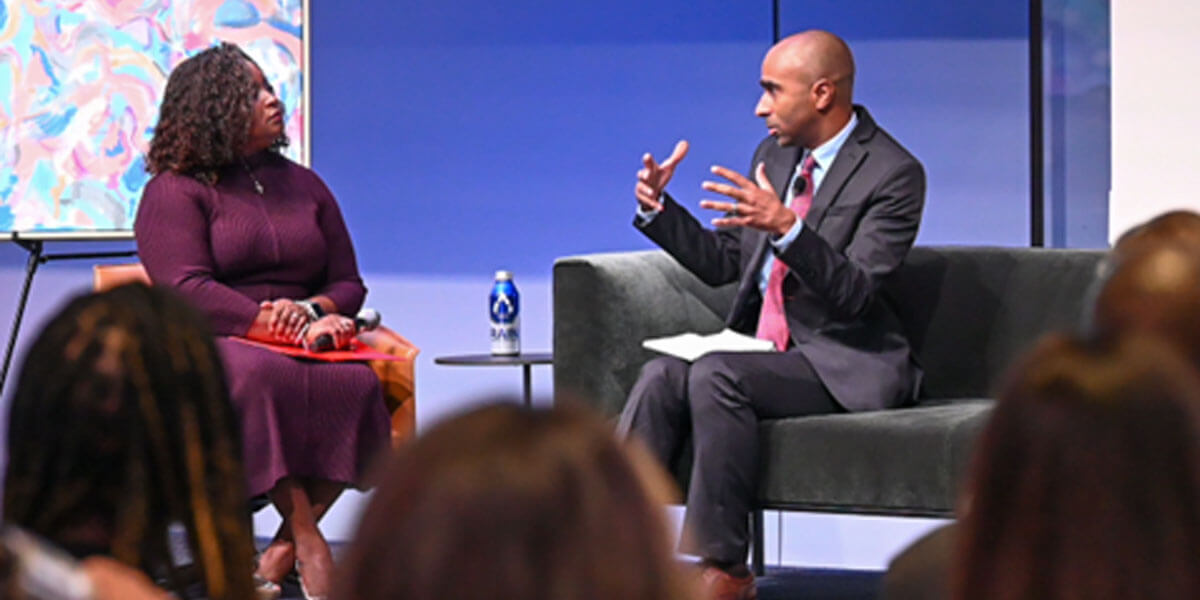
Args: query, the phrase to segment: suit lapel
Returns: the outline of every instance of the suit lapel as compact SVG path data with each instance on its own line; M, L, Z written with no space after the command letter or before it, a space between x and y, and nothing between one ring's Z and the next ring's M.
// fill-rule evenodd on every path
M819 229L826 212L837 200L843 188L869 153L864 144L873 136L876 128L875 124L865 109L855 106L859 122L838 152L814 197L813 202L804 221L815 230Z
M786 199L786 189L796 165L799 161L801 149L793 147L779 147L777 152L771 152L764 160L769 181L782 201Z
M814 229L818 229L828 208L835 203L842 189L866 155L866 150L856 143L851 145L848 141L841 149L834 160L829 172L823 180L814 198L813 203L805 220L806 224L811 225Z

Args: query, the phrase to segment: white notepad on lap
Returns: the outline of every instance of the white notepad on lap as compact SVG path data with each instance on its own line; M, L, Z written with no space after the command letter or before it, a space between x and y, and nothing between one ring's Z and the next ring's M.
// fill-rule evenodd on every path
M692 332L671 336L647 339L642 342L643 347L660 353L669 355L691 362L707 353L720 351L727 352L762 352L775 350L774 344L768 340L763 340L727 329L717 333L703 335Z

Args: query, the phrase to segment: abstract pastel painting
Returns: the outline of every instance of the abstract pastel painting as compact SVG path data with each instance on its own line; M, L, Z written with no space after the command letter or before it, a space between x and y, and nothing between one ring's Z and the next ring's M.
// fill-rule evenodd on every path
M307 164L306 29L307 0L0 0L0 232L97 232L130 231L139 198L147 179L144 159L157 117L158 106L169 73L176 63L223 40L236 43L258 62L287 108L286 130L292 144L284 152L292 159Z

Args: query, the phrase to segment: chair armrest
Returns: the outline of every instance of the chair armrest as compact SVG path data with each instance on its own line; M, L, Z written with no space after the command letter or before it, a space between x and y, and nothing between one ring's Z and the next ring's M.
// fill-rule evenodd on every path
M692 331L708 333L721 330L735 292L735 284L714 288L703 283L661 250L566 256L555 261L553 276L553 328L554 382L556 401L581 401L612 417L620 412L643 364L657 354L641 348L643 339Z
M101 264L93 265L93 290L97 292L103 292L128 283L138 282L151 285L150 279L142 264L138 263L108 264Z
M412 436L415 431L415 359L419 352L418 348L405 338L383 325L373 330L360 332L357 337L359 341L379 352L399 357L405 359L398 361L368 361L369 365L380 379L384 400L391 417L391 432L393 447Z

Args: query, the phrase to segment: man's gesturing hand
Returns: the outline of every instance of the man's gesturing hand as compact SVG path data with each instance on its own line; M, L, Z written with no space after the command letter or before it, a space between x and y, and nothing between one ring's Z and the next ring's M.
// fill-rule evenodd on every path
M681 140L676 145L672 153L661 165L655 162L650 153L643 154L642 161L644 166L637 174L637 184L635 190L635 194L639 204L645 211L658 211L662 209L660 198L663 191L673 175L676 167L688 151L689 145L686 140Z
M718 227L747 226L779 236L786 234L795 223L797 217L794 212L783 204L767 177L764 166L761 162L755 170L756 184L735 171L719 166L712 166L712 172L730 181L735 185L706 181L701 185L705 190L721 194L734 200L734 202L705 200L699 204L702 208L726 212L726 216L713 219L712 224Z

